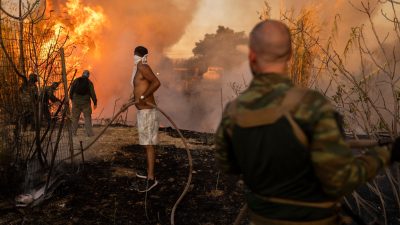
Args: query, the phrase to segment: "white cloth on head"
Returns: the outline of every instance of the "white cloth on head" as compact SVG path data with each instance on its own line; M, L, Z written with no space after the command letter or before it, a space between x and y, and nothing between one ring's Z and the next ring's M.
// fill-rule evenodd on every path
M142 145L154 145L158 144L158 137L159 121L158 110L154 108L152 109L146 109L138 110L137 113L137 125L139 140L139 144Z
M148 54L147 54L142 57L135 55L134 56L134 64L135 64L131 78L131 85L134 86L133 82L137 71L137 64L140 62L144 63L142 64L147 64L147 60Z

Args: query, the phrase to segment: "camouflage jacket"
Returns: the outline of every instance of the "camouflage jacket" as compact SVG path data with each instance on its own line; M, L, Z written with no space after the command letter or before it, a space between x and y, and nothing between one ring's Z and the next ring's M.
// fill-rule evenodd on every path
M357 187L375 176L379 169L388 163L390 153L387 149L381 148L370 149L367 153L359 156L354 156L351 150L346 144L338 126L334 109L326 98L316 91L308 90L301 101L290 113L299 126L303 129L307 130L309 142L308 149L312 170L320 184L320 188L326 195L336 199L337 198L352 192ZM280 104L286 92L294 86L287 76L276 74L259 74L255 76L248 89L243 92L238 98L228 104L225 109L219 126L216 133L216 159L221 169L226 172L239 174L243 173L242 169L243 165L238 165L234 149L232 137L236 125L234 120L231 115L233 107L235 111L248 110L255 110L277 106ZM249 151L252 149L243 149L243 151ZM252 207L249 202L250 209ZM282 158L283 161L287 159Z

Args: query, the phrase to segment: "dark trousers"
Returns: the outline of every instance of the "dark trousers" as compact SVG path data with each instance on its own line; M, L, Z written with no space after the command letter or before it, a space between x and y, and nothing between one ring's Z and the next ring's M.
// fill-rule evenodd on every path
M77 104L73 102L72 105L72 124L73 132L76 136L76 133L78 128L78 124L81 113L83 113L84 118L85 122L85 129L88 136L93 136L94 134L92 128L92 124L91 117L92 111L90 103L88 104Z

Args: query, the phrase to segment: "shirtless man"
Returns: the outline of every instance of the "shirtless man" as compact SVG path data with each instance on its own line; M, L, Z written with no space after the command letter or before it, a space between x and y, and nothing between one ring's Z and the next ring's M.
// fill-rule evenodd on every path
M138 191L141 192L146 192L155 187L158 183L154 176L155 154L154 145L158 144L158 127L159 129L158 113L156 109L147 103L155 104L154 92L160 87L160 82L147 63L148 50L142 46L135 47L134 54L135 68L132 75L132 84L134 88L134 98L136 102L140 102L136 106L138 110L137 115L137 124L139 136L139 145L145 145L147 157L147 175L138 173L136 177L145 179L146 182L139 184Z

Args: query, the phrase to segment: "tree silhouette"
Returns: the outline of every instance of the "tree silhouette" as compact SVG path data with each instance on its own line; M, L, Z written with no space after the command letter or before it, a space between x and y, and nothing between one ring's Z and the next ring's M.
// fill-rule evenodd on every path
M218 26L216 33L210 34L205 34L204 39L199 41L195 43L196 47L192 50L194 57L191 61L199 66L203 71L203 67L214 66L218 66L226 68L230 68L241 63L245 57L245 53L238 50L239 46L247 44L248 39L247 35L243 32L237 32L227 27L222 26Z

